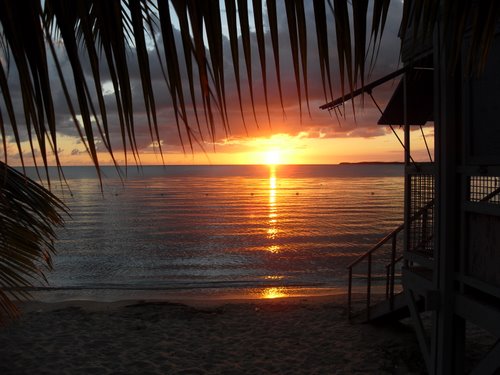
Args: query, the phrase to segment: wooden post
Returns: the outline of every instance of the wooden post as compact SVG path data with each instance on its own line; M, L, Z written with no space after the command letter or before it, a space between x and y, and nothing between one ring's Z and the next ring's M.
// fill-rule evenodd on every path
M435 92L434 118L436 122L435 143L437 172L436 177L436 251L435 258L437 262L437 276L434 281L435 288L440 292L440 305L435 315L434 337L435 343L431 347L435 350L431 355L433 374L447 375L458 374L463 366L458 366L457 361L464 343L464 321L455 314L454 299L455 265L459 247L458 239L460 231L458 220L460 211L460 181L458 170L460 161L459 132L462 126L461 119L461 88L459 84L462 74L459 70L452 76L448 70L450 66L449 59L442 47L446 43L442 20L437 25L434 37L434 60L435 74L434 78Z
M422 245L422 249L425 254L427 247L427 228L428 214L428 210L426 207L422 215L422 225L421 236L422 240L421 241Z
M389 299L390 293L390 274L391 264L387 264L389 265L386 265L386 299Z
M404 188L404 221L405 225L403 235L404 233L403 242L404 242L403 255L412 250L408 247L410 247L411 212L411 175L409 174L410 158L410 128L407 117L407 95L406 72L403 77L403 99L404 139L404 161L405 165ZM405 257L404 262L404 267L408 267L409 263L408 258Z
M367 320L369 320L370 316L371 293L371 282L372 262L372 254L371 252L368 256L368 262L367 283L367 297L366 304Z
M395 266L396 255L397 237L397 233L392 239L391 263L391 267L390 286L390 308L392 312L394 309L394 288L395 274L395 270L396 264Z
M349 267L349 271L348 290L348 319L351 320L351 313L352 306L351 308L352 300L352 267Z

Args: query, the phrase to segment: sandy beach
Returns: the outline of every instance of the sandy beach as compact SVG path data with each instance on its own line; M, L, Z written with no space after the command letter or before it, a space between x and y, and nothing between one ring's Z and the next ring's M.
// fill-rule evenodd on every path
M347 321L343 298L337 297L236 301L173 303L161 301L156 302L126 301L111 303L80 301L60 303L29 303L24 306L24 313L21 319L0 330L0 374L421 374L424 367L412 327L403 323L382 327L364 324L351 324Z

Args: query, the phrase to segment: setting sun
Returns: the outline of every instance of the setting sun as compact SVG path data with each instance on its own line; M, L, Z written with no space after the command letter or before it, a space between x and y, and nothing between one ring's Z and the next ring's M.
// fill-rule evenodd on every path
M282 157L280 150L272 149L274 150L270 150L265 153L264 158L265 164L272 165L280 164L281 162L281 155Z

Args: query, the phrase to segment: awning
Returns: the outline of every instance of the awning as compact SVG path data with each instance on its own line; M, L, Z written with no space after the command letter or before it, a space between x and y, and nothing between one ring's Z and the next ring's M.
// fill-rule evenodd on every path
M406 74L406 83L407 87L406 91L407 99L407 121L408 125L423 125L428 121L433 121L433 104L434 98L433 94L434 90L433 83L433 70L429 69L417 69L409 69ZM378 122L379 125L404 125L404 78L402 78L397 87Z
M320 109L332 110L353 98L364 93L369 93L376 87L404 73L406 77L407 91L407 119L408 125L423 125L428 121L433 121L433 68L425 67L430 65L428 59L424 59L411 66L406 66L384 77L365 85L365 86L321 106ZM404 78L402 78L397 87L378 122L381 125L404 125Z

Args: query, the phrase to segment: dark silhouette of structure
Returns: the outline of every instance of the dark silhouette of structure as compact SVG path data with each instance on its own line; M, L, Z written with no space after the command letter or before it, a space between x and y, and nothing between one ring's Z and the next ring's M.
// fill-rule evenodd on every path
M407 316L411 317L429 374L464 374L465 343L467 339L466 324L473 323L500 339L500 83L500 36L496 34L483 71L478 75L467 75L468 56L465 51L456 62L445 47L449 36L443 31L444 25L438 22L432 34L407 32L402 48L403 68L389 76L321 107L329 110L358 94L364 93L370 95L373 88L398 74L402 77L378 124L404 126L405 178L405 202L404 223L349 266L349 318L372 322L397 320ZM418 163L413 159L411 145L413 136L420 133L418 127L434 125L434 156L429 150L429 163ZM474 365L471 374L494 374L500 369L500 340L496 341L488 353ZM463 42L464 49L470 42L471 34L466 33ZM359 299L362 295L362 313L359 312ZM429 323L423 324L423 313L428 319Z

